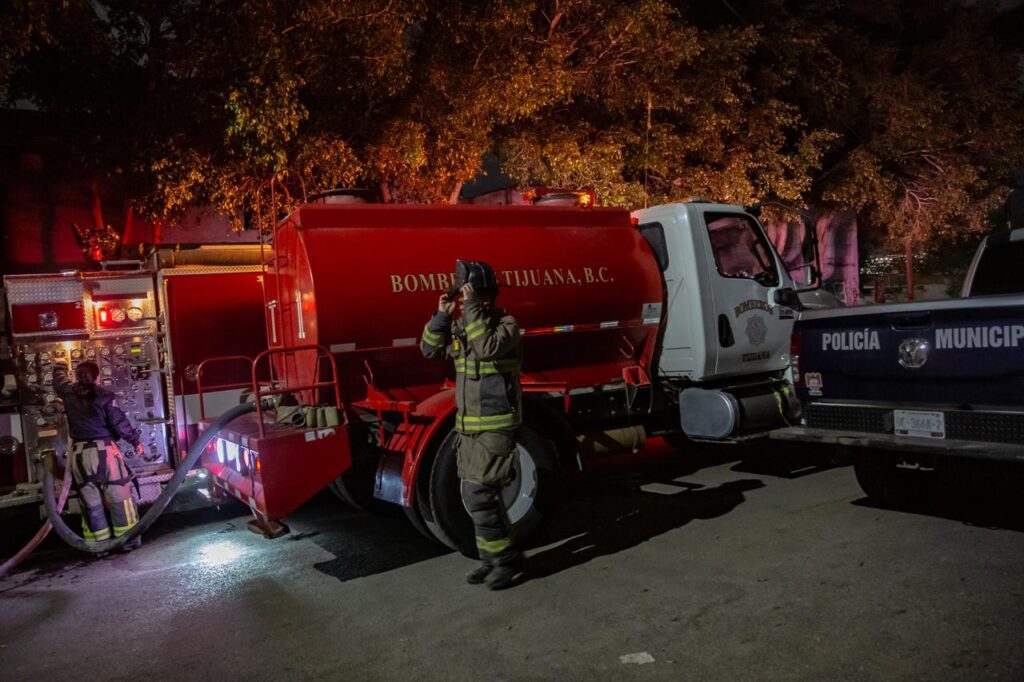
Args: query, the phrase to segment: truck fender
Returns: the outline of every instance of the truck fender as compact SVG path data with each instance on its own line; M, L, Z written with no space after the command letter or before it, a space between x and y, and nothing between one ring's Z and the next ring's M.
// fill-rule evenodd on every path
M446 389L418 404L415 410L410 416L408 431L397 430L388 442L387 449L405 453L400 470L400 503L406 507L412 507L415 499L417 477L425 456L437 439L439 432L442 437L448 433L456 411L455 394L453 389ZM398 471L389 467L382 467L380 471L381 478L398 478ZM381 480L377 488L385 489L398 481Z
M454 390L448 389L438 393L417 405L416 410L412 413L408 433L400 429L393 434L387 445L388 450L406 452L400 468L394 466L384 466L380 467L378 489L394 491L397 486L401 495L388 494L387 498L411 508L415 500L418 476L423 463L450 432L456 410ZM562 470L581 470L575 435L564 416L543 402L526 395L524 399L524 421L550 438L555 445Z

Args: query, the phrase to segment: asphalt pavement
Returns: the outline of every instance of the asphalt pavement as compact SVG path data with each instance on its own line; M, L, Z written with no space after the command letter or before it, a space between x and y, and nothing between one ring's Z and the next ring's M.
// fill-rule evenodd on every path
M420 536L402 517L367 516L322 494L293 516L290 535L271 542L246 530L246 510L238 505L167 515L149 532L141 551L99 559L85 559L51 540L0 586L0 679L207 680L353 679L358 680L1024 680L1024 530L1011 493L995 499L981 489L982 510L893 509L874 506L864 498L849 467L835 467L823 453L760 446L685 453L675 465L640 474L604 476L572 492L530 556L530 575L521 585L499 593L462 582L470 561ZM9 525L7 545L21 532Z

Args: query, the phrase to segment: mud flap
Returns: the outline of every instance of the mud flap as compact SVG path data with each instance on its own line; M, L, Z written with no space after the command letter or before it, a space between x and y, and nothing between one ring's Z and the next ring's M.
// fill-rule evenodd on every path
M404 505L405 495L405 484L403 479L404 457L399 453L390 453L381 457L377 470L374 488L374 498L400 505Z

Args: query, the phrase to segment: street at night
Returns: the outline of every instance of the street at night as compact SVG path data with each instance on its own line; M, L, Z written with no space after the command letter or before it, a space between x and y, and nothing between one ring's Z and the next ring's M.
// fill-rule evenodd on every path
M970 521L867 504L849 467L832 467L827 457L775 447L726 451L701 449L694 466L597 484L571 496L538 548L530 551L531 579L510 591L494 592L462 582L470 561L421 537L401 518L372 517L347 510L330 495L321 495L294 516L291 535L270 542L245 530L246 510L235 507L165 516L136 553L97 560L84 559L53 541L37 554L0 591L0 669L5 680L47 679L68 674L113 680L166 679L410 679L648 679L815 680L1020 679L1024 669L1020 638L1024 608L1024 527L1003 516ZM101 619L112 624L86 637Z
M833 2L677 0L18 0L0 4L0 682L47 680L611 680L1024 681L1024 0L837 0Z

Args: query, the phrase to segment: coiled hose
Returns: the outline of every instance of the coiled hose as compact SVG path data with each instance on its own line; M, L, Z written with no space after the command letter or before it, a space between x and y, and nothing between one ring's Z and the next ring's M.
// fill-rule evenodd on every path
M220 430L233 420L256 409L255 403L244 403L229 410L219 418L201 434L197 441L192 444L185 459L178 467L161 494L138 523L124 535L102 542L87 542L84 538L68 527L61 516L54 492L54 481L52 461L48 457L43 482L43 496L48 519L59 537L72 547L81 551L94 554L116 550L140 535L150 527L165 509L210 442Z

